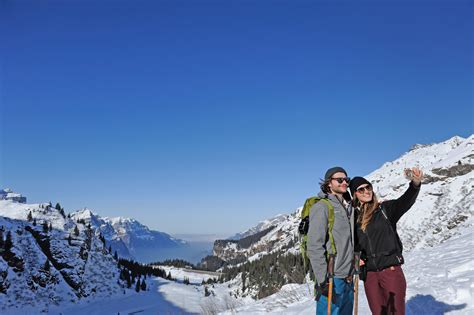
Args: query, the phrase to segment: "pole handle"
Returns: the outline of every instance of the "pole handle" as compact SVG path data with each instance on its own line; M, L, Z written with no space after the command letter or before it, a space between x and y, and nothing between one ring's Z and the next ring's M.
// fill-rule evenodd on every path
M360 261L361 253L359 252L354 252L354 274L356 275L360 274Z

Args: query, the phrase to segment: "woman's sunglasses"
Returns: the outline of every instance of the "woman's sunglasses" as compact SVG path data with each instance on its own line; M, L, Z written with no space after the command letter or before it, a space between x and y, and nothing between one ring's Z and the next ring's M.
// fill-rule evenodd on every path
M356 192L360 193L364 193L367 189L367 192L371 192L373 188L372 187L371 185L366 185L368 186L359 187L361 188L356 189Z

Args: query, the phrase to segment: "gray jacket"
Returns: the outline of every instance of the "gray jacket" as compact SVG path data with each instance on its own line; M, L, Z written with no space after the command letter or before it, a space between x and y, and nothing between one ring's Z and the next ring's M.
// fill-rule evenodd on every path
M344 278L352 274L353 270L352 266L353 258L353 226L354 214L350 205L347 211L335 195L320 192L318 196L322 198L327 197L334 207L334 224L332 232L337 253L335 257L334 270L334 276L337 278ZM316 280L320 284L325 281L327 274L327 269L326 248L331 254L331 244L328 235L328 208L325 202L318 202L310 208L307 251Z

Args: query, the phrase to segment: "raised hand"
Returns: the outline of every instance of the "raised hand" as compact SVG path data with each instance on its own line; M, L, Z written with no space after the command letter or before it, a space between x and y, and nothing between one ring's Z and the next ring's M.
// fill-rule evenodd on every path
M405 170L405 176L412 181L415 185L419 186L420 185L423 178L423 172L417 167L413 167L413 168Z

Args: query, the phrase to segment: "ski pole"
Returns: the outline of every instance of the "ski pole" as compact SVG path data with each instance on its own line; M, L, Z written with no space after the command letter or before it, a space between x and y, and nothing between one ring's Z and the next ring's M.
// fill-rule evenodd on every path
M354 271L355 276L354 281L354 313L352 314L357 315L358 313L358 290L359 284L360 264L360 252L355 252L354 255L354 267L355 273Z
M331 313L332 300L333 288L334 267L334 255L332 254L329 255L328 266L328 270L329 286L328 291L327 314L330 315Z

